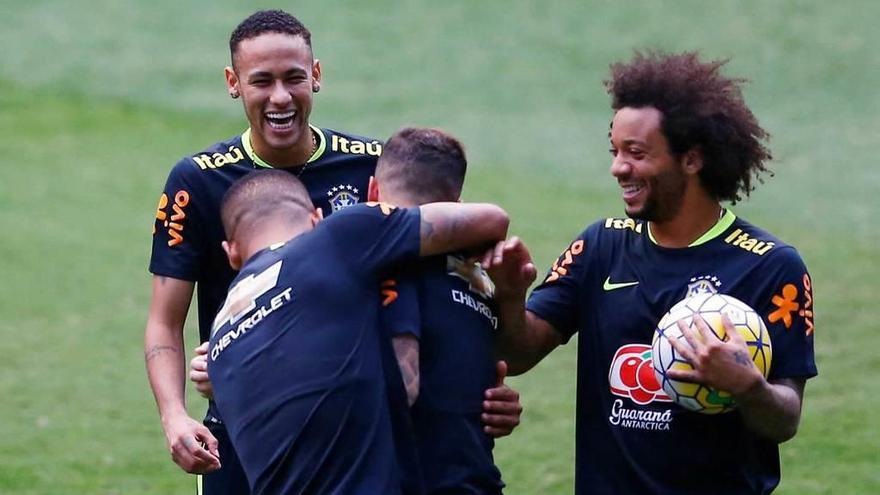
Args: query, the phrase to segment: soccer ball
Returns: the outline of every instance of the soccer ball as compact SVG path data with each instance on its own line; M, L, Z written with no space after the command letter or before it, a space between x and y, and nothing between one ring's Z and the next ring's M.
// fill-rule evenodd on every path
M729 412L735 407L734 401L729 393L703 385L672 380L666 373L669 369L689 370L693 369L690 363L674 350L668 339L677 339L688 345L676 322L683 319L690 328L696 329L693 322L693 315L700 314L718 339L724 340L726 334L722 322L721 314L726 314L745 341L753 361L766 379L771 365L772 349L768 332L762 319L750 306L731 296L720 294L699 294L680 301L669 310L658 323L652 342L653 366L657 380L661 385L665 393L680 405L689 410L707 414L715 414Z

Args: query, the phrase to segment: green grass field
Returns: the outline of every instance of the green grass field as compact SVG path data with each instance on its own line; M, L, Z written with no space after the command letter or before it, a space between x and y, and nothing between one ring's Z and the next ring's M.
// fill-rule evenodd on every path
M498 202L512 213L512 231L525 239L544 268L589 221L623 212L616 184L608 174L607 129L610 113L601 83L611 62L629 56L633 48L698 49L710 57L733 57L727 72L752 79L745 95L772 137L775 175L735 211L798 247L812 272L817 302L816 345L820 376L808 384L801 431L782 448L783 476L780 494L880 494L880 439L877 334L880 231L871 223L879 212L880 105L880 3L871 1L813 2L591 2L415 1L314 2L300 6L284 4L311 28L316 54L323 62L324 82L312 120L321 125L384 138L403 124L438 125L461 137L469 149L471 168L465 198ZM0 80L0 226L5 234L0 246L0 494L191 494L195 483L171 463L143 369L142 337L148 302L150 229L156 201L168 170L178 158L243 129L240 104L226 97L222 77L229 31L254 8L279 5L266 3L92 1L88 4L47 0L36 2L2 1ZM521 391L526 411L517 434L498 443L496 456L512 495L572 493L576 345L569 344L512 384ZM192 414L202 414L204 403L190 396ZM195 345L195 327L188 323L187 344Z

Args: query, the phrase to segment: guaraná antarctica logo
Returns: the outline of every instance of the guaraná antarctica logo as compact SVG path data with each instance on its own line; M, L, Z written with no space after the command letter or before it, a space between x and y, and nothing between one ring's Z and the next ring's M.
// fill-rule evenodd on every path
M619 348L612 361L609 372L609 381L612 394L630 399L641 407L654 402L673 402L665 393L656 378L652 362L652 350L650 345L640 344L627 344ZM658 410L624 407L625 403L622 399L614 399L609 420L612 425L647 430L668 430L673 419L671 409Z

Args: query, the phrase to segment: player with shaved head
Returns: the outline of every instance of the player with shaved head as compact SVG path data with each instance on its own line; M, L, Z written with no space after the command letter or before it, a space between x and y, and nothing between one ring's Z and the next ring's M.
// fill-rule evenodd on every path
M381 352L383 337L378 325L381 274L393 265L463 248L484 246L505 237L508 221L503 209L487 204L437 203L401 209L386 203L358 204L319 223L315 209L307 207L308 197L295 177L279 171L262 171L247 176L231 188L224 199L223 217L228 239L224 246L232 268L241 268L213 325L208 364L216 403L255 494L275 493L401 494ZM273 204L267 211L260 203Z

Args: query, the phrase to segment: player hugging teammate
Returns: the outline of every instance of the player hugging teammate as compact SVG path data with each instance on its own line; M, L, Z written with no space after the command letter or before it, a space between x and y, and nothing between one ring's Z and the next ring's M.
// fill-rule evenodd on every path
M190 418L185 410L183 327L195 287L198 286L198 311L200 342L209 340L212 322L227 296L227 290L235 275L220 244L226 238L220 216L221 201L232 184L256 170L278 169L297 178L305 187L312 204L328 217L365 199L381 148L379 141L310 125L309 120L314 95L321 89L321 64L312 54L311 34L297 19L281 11L261 11L244 20L234 31L230 39L231 66L226 68L226 82L230 97L241 100L250 126L242 133L179 161L170 173L157 208L150 270L153 274L151 303L145 333L145 356L149 380L155 396L172 459L187 472L205 474L199 478L200 490L209 495L250 493L247 480L215 403L211 401L203 424ZM485 427L492 436L506 435L517 424L520 410L517 394L500 383L488 393ZM204 394L211 396L204 357L194 360L191 376Z

